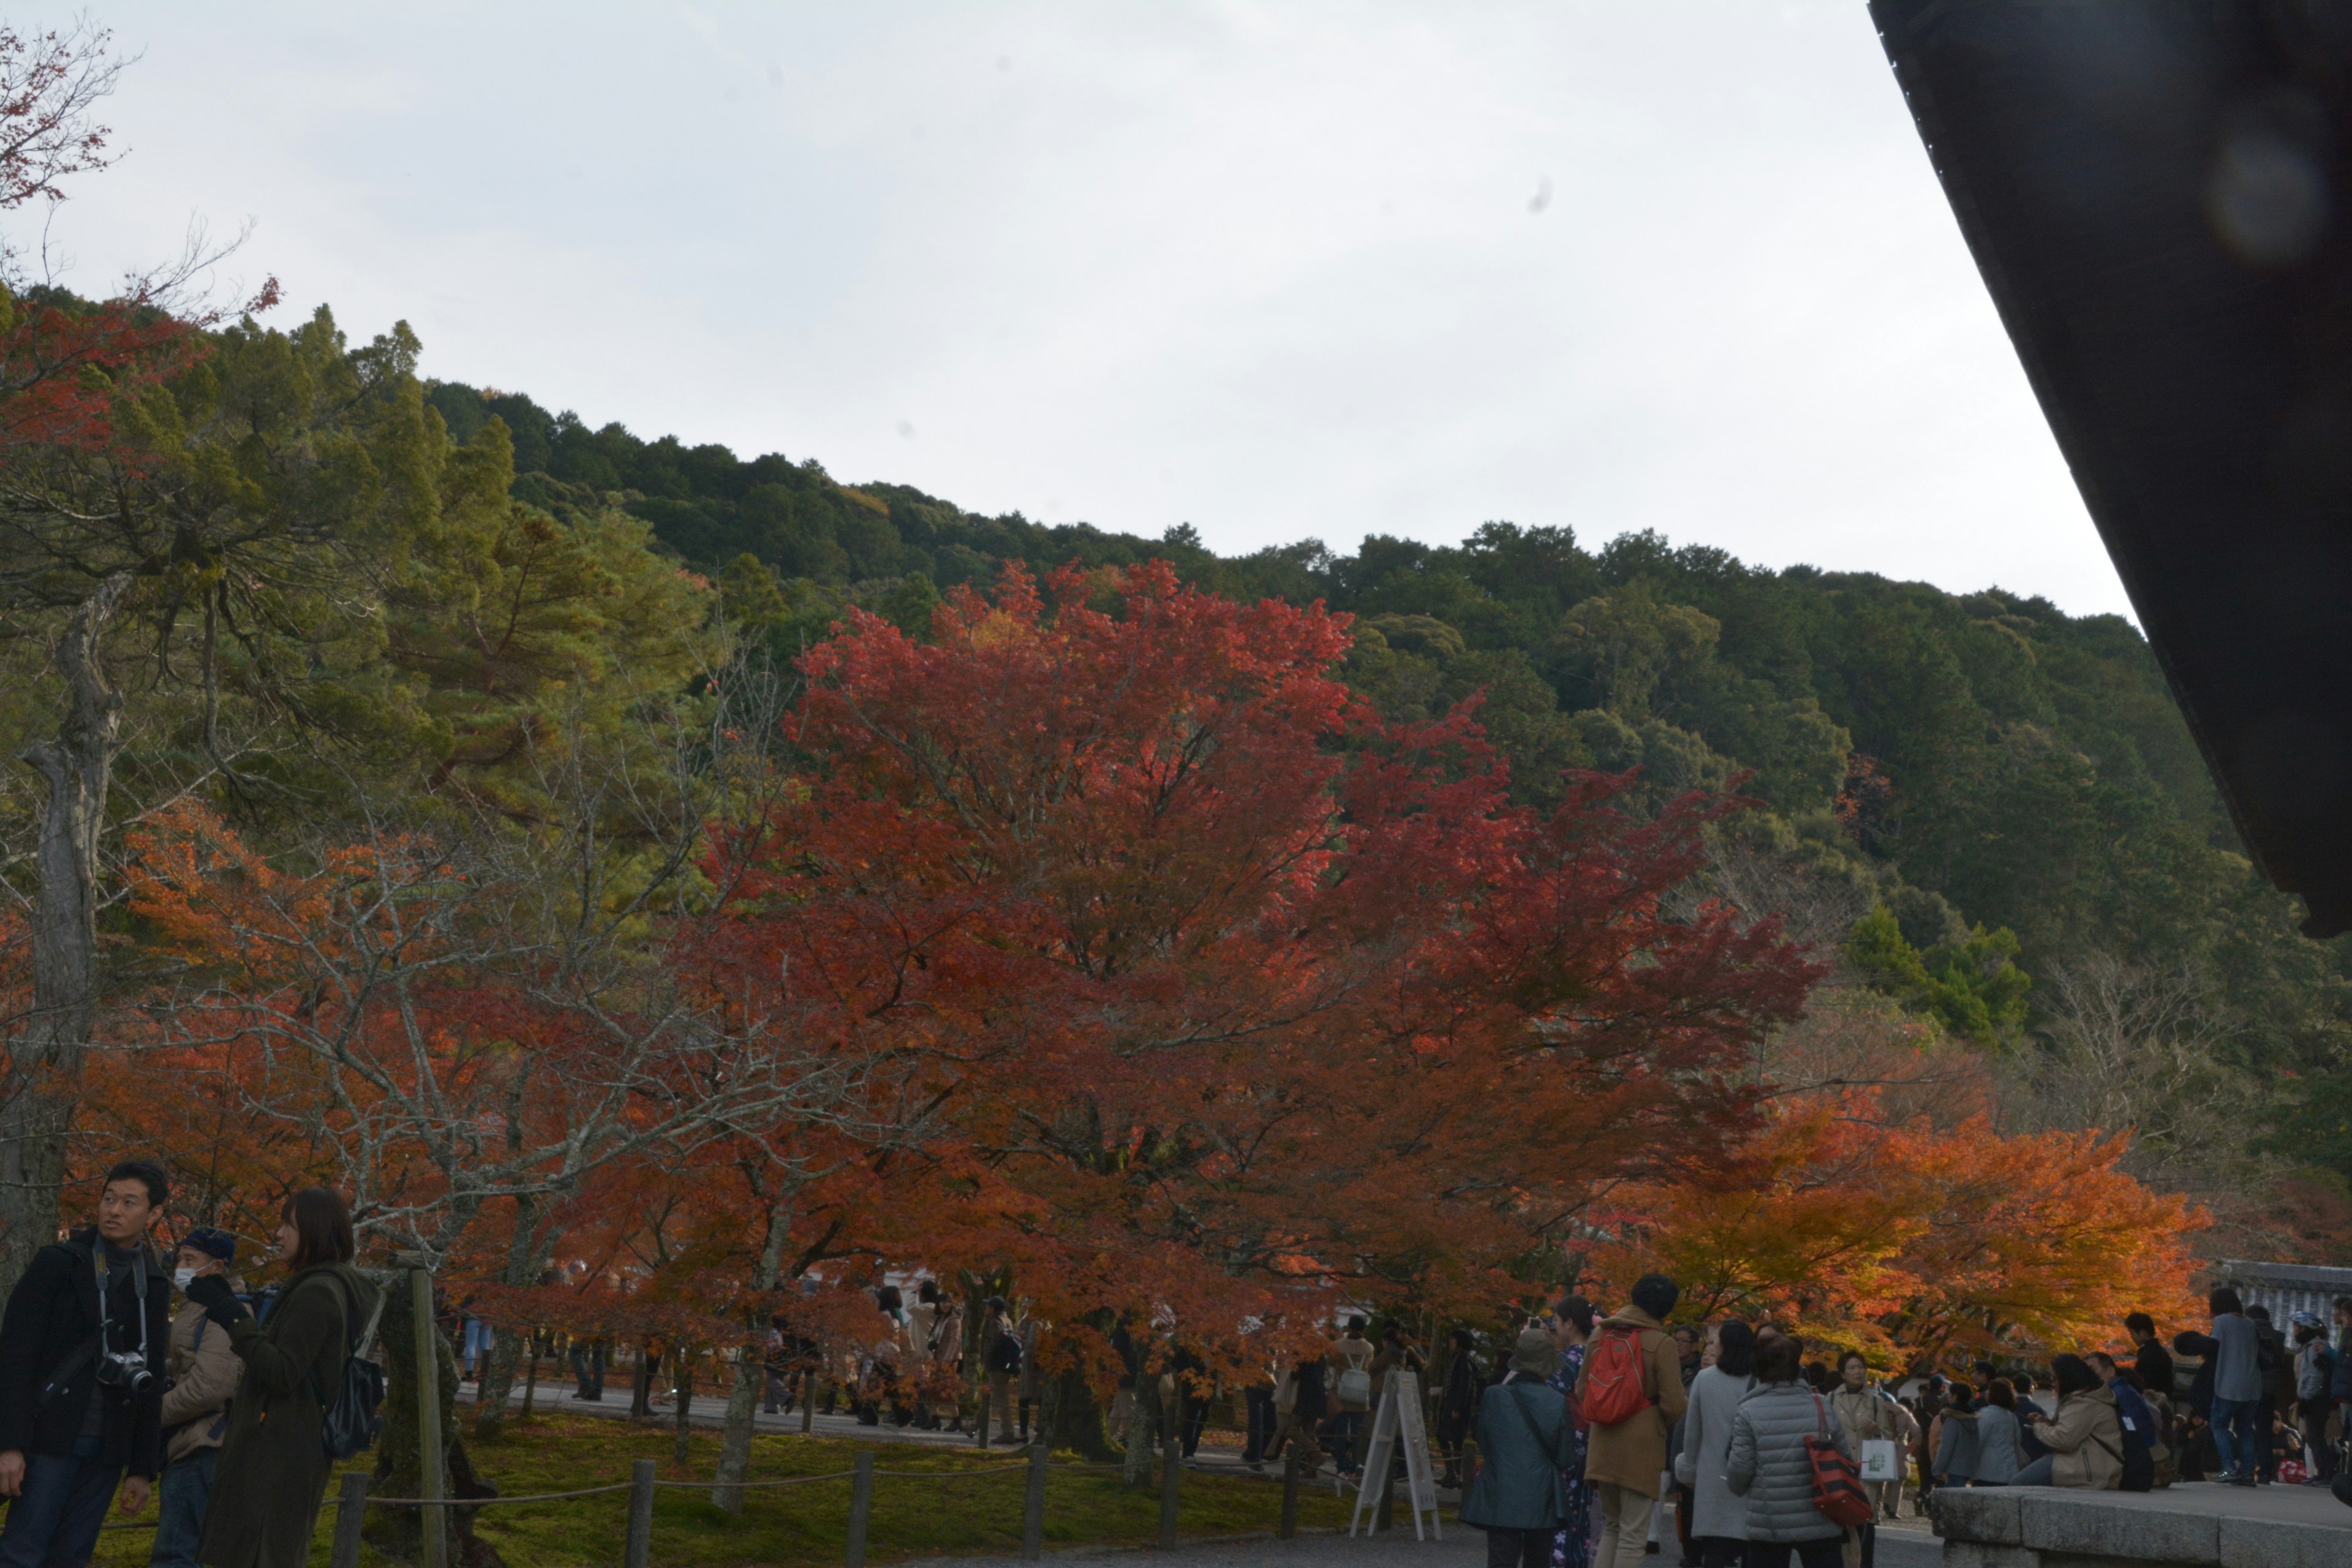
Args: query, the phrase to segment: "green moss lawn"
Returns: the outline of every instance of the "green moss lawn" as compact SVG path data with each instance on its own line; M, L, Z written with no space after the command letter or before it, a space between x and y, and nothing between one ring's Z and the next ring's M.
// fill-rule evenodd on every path
M908 1443L860 1444L848 1439L761 1434L754 1439L752 1480L847 1470L859 1446L873 1447L879 1471L920 1470L923 1475L877 1479L868 1560L1017 1551L1024 1489L1017 1473L954 1479L1006 1466L1011 1458ZM738 1565L839 1563L843 1562L850 1486L846 1479L750 1491L742 1517L732 1517L709 1502L708 1489L657 1490L652 1558L662 1568L734 1568ZM672 1430L597 1417L552 1415L513 1426L501 1442L468 1444L478 1469L510 1497L626 1480L635 1458L656 1458L664 1479L709 1480L718 1458L718 1433L695 1432L687 1472L672 1468ZM489 1507L477 1514L477 1530L515 1568L621 1563L628 1496L624 1492L551 1503ZM1128 1489L1115 1472L1055 1472L1049 1479L1045 1526L1047 1548L1092 1543L1144 1543L1157 1538L1158 1485ZM1188 1536L1228 1535L1276 1528L1280 1488L1270 1479L1185 1471L1180 1529ZM1349 1501L1334 1498L1328 1481L1301 1491L1300 1526L1345 1528ZM95 1562L125 1565L147 1562L151 1530L105 1531ZM310 1559L315 1568L328 1564L335 1511L331 1486ZM391 1561L368 1549L362 1563L378 1568Z

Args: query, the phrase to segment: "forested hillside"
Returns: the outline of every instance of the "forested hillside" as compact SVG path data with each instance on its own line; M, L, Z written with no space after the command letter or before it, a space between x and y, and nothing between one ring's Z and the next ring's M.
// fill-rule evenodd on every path
M712 578L733 620L786 655L822 637L845 604L858 603L920 636L942 588L992 580L1003 563L1118 565L1162 556L1192 582L1236 596L1323 602L1358 616L1349 680L1392 718L1424 718L1475 694L1523 797L1556 796L1563 769L1642 767L1641 800L1740 775L1769 808L1725 836L1722 882L1840 944L1851 972L2012 1064L2012 1111L2059 1125L2137 1123L2147 1158L2225 1208L2274 1209L2280 1163L2252 1153L2266 1140L2333 1173L2295 1190L2324 1225L2352 1160L2335 1102L2352 1019L2343 943L2311 943L2294 931L2300 910L2253 874L2145 641L2118 616L2076 617L1995 589L1968 595L1805 566L1773 572L1647 533L1587 542L1569 527L1486 522L1454 549L1372 535L1344 554L1313 538L1235 559L1212 555L1186 526L1158 539L976 514L901 485L835 483L814 459L758 458L551 415L528 396L439 383L426 395L462 443L497 416L513 435L517 497L575 522L615 504L648 524L656 545Z

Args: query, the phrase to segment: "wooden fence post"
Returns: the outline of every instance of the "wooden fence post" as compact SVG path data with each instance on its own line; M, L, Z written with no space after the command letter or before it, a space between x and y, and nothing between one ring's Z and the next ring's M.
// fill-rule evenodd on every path
M1171 1416L1165 1445L1160 1517L1159 1543L1161 1548L1171 1548L1176 1544L1182 1454L1181 1429L1183 1395L1180 1388L1177 1398L1171 1402Z
M865 1568L866 1555L873 1496L875 1461L873 1449L862 1448L856 1454L845 1554L845 1568Z
M631 1491L625 1560L626 1568L649 1568L656 1461L641 1458L633 1463Z
M1285 1541L1294 1539L1297 1533L1300 1480L1299 1459L1296 1439L1286 1445L1277 1538Z
M358 1568L365 1505L370 1485L370 1474L364 1469L347 1471L341 1479L331 1568Z
M814 1429L814 1405L821 1379L814 1370L804 1370L801 1381L803 1408L801 1429L803 1435L812 1434Z
M989 1447L989 1425L991 1414L991 1396L987 1390L983 1388L979 1400L979 1418L975 1433L976 1446L984 1452Z
M1039 1561L1042 1556L1044 1516L1049 1453L1047 1445L1042 1436L1031 1446L1026 1482L1021 1555L1024 1561Z
M438 1331L435 1321L432 1276L425 1268L410 1270L411 1305L418 1381L418 1417L422 1537L425 1568L447 1568L446 1510L440 1505L445 1496L447 1457L442 1441L438 1388Z

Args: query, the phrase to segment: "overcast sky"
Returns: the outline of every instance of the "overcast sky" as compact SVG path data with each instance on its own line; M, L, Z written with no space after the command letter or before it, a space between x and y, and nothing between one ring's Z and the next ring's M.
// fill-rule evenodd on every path
M254 232L230 270L284 280L288 326L323 300L356 338L406 318L425 342L427 374L520 391L594 423L821 460L837 479L908 481L969 508L1151 534L1187 520L1228 552L1314 534L1344 550L1369 531L1453 542L1486 519L1572 526L1588 543L1643 527L1773 565L1799 563L2046 595L2073 612L2129 610L1959 237L1859 2L1623 0L1534 5L1081 4L188 5L97 5L136 63L107 111L127 157L77 186L50 234L84 289L173 250L190 216ZM20 25L71 13L10 6Z

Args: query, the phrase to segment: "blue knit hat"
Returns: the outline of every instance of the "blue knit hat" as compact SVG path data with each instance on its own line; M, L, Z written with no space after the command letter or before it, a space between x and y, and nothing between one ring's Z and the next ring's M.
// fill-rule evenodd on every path
M199 1227L191 1230L179 1244L184 1247L192 1248L206 1253L226 1262L233 1262L236 1253L236 1239L230 1233L217 1228Z

